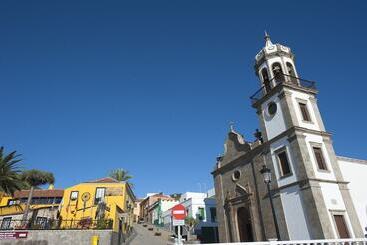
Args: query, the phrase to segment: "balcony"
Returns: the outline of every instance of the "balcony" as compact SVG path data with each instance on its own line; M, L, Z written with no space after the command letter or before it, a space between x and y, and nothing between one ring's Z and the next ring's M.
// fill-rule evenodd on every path
M303 90L309 91L311 90L315 92L316 88L315 82L292 76L285 74L279 74L273 78L269 81L268 86L263 86L253 94L250 98L253 105L260 100L267 94L272 90L278 87L280 87L280 85L284 85L297 89L297 88Z

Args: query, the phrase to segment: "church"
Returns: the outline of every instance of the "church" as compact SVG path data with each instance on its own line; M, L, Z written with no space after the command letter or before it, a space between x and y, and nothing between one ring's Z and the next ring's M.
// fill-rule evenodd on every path
M280 44L274 44L266 33L265 38L265 46L255 57L255 72L259 79L261 88L251 97L251 103L257 114L260 124L260 130L255 133L256 141L249 142L231 126L224 147L224 153L218 157L213 173L217 203L217 215L219 227L219 237L221 242L241 242L262 241L271 239L286 240L333 239L344 238L364 238L367 232L367 161L337 156L333 150L332 136L325 128L318 106L316 97L318 93L315 82L299 78L296 68L294 54L290 48Z

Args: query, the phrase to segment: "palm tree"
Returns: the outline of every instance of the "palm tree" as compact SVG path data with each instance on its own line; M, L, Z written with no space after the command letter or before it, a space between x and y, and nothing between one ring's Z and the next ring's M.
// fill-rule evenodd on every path
M117 168L119 169L112 170L109 175L111 177L119 181L124 181L128 182L132 187L132 183L129 182L130 179L134 177L128 174L130 173L128 171L123 169L124 168Z
M24 171L21 174L21 179L30 186L30 189L27 201L25 210L23 216L23 225L24 225L27 219L29 208L32 198L34 189L39 186L41 185L48 184L54 184L55 180L53 174L49 172L34 169L30 170Z
M13 195L15 191L21 189L23 185L22 181L19 176L21 170L18 163L23 159L18 158L21 156L18 154L16 154L16 150L8 154L4 154L4 147L0 147L0 191L10 195Z

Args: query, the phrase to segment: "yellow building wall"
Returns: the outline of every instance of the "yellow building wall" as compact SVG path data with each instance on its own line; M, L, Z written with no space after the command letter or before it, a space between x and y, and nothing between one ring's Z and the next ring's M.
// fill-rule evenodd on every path
M96 219L97 204L95 202L96 188L105 188L105 195L104 200L106 204L107 208L105 215L105 219L113 219L113 230L118 231L118 227L119 220L117 219L121 216L117 211L118 209L123 210L124 213L128 213L126 205L126 200L133 200L134 198L133 194L129 193L127 184L123 182L118 183L83 183L67 188L64 192L63 200L61 206L60 214L63 220L62 224L66 224L69 222L77 220L78 221L87 218ZM75 201L70 199L72 191L78 191L78 197ZM86 201L81 200L84 193L89 193L90 198Z
M12 197L2 192L0 192L0 207L7 206L9 200L13 198Z

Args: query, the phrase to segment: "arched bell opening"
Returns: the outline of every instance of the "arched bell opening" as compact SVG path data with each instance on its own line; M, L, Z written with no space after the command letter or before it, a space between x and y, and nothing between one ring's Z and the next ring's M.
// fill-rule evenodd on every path
M267 93L270 92L271 88L271 86L268 72L266 68L264 68L261 70L261 74L263 81L264 86Z
M297 85L298 85L298 81L297 76L295 70L293 66L290 62L287 62L286 64L288 75L289 73L289 79L290 83Z
M276 84L283 82L285 80L284 77L284 73L280 63L278 62L274 62L272 66L272 70Z

